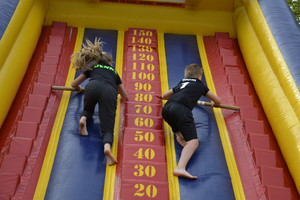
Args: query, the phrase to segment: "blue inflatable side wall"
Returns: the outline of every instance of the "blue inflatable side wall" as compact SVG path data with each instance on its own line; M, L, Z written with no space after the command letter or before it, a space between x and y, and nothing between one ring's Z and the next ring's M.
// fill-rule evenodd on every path
M300 50L300 26L297 22L292 12L282 12L283 8L287 8L284 10L289 10L289 6L286 0L258 0L259 4L271 31L283 57L286 63L289 68L290 72L294 79L299 90L300 87L300 64L299 60Z
M0 41L12 17L19 2L19 0L13 0L5 1L7 0L4 0L0 1Z

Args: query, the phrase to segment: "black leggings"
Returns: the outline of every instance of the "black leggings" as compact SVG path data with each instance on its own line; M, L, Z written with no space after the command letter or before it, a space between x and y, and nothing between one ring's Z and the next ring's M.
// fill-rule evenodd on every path
M88 120L93 117L95 106L98 102L99 110L99 116L101 128L103 139L103 144L109 143L111 146L113 142L113 137L115 120L117 100L117 93L116 89L112 86L103 82L95 80L91 80L85 87L84 98L84 109L81 114L81 116L85 116Z

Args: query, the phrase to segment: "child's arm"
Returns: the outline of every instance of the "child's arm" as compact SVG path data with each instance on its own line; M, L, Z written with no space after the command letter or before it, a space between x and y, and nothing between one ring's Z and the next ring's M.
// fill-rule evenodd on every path
M163 93L162 98L164 100L168 100L170 97L171 96L174 94L173 89L171 89L168 91Z
M221 99L210 91L209 90L205 96L206 97L214 102L214 104L218 105L221 104Z
M85 79L86 81L86 75L84 74L82 74L78 76L71 84L72 87L76 89L76 91L80 92L84 90L83 89L80 85Z
M126 99L127 97L127 93L123 85L124 84L119 84L118 86L117 84L118 92L122 97Z

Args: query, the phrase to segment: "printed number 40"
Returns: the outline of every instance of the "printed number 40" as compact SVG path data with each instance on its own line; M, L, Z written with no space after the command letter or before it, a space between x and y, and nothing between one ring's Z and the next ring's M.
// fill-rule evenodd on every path
M155 151L151 148L147 148L144 152L143 149L144 148L139 148L139 150L138 151L134 153L134 157L136 157L138 159L142 159L146 158L146 159L150 160L154 159L155 155Z

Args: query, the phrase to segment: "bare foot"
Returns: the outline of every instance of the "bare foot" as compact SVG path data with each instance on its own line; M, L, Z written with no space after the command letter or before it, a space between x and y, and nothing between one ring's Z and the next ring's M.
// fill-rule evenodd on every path
M111 166L117 164L118 162L114 157L111 152L110 149L106 149L104 150L104 154L105 154L107 158L107 162L109 166Z
M183 177L189 179L197 179L197 176L194 176L189 173L185 170L181 169L177 169L177 168L173 171L173 175Z
M81 117L79 124L79 135L84 136L88 136L87 127L86 126L86 122L87 118L83 116L84 117Z

